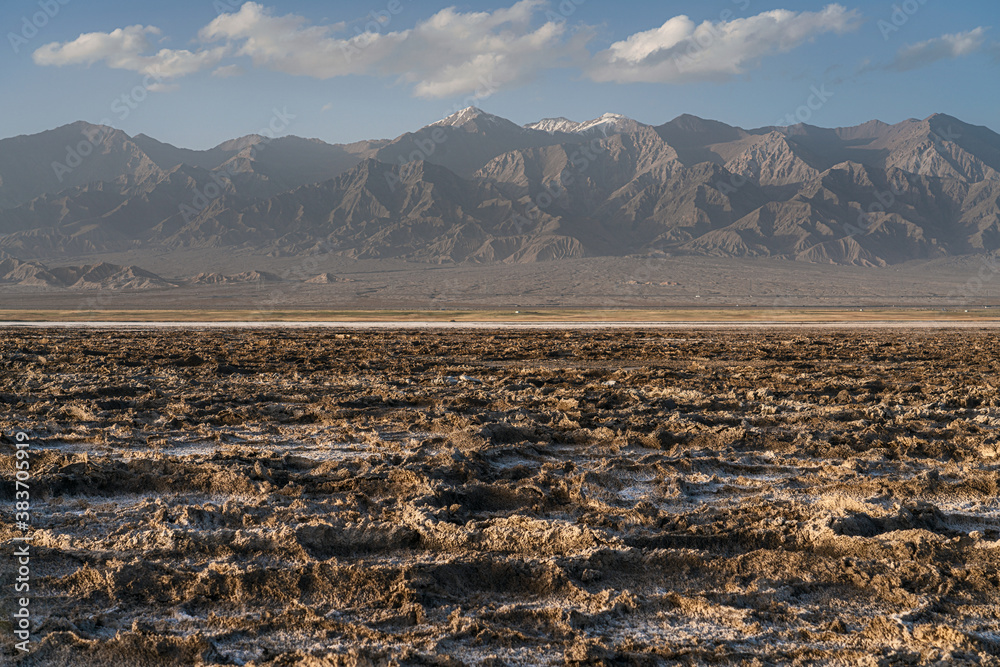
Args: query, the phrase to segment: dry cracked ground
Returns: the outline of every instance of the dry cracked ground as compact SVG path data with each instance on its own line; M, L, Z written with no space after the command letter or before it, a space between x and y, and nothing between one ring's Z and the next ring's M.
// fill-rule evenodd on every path
M986 331L530 332L342 332L318 330L212 331L95 331L6 329L0 338L0 468L3 478L1 663L24 666L252 665L256 666L694 664L1000 665L999 336ZM30 433L34 527L32 652L15 652L9 620L13 607L12 509L15 431Z

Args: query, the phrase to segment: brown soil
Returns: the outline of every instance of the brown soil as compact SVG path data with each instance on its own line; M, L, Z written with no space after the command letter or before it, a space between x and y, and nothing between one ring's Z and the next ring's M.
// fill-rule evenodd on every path
M1000 665L1000 400L996 388L1000 344L991 332L613 331L538 332L235 330L92 331L7 329L0 335L1 543L0 664L53 666L230 665L277 666L383 665L683 664ZM11 633L12 579L13 431L32 435L34 646L27 658L15 652Z

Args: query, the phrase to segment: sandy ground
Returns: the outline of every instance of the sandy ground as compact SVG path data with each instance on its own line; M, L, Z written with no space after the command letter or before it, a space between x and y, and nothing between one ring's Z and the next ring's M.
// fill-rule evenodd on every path
M997 334L987 330L767 330L671 329L541 330L168 329L106 330L7 328L0 335L0 464L2 484L0 664L57 666L132 665L636 665L681 664L1000 665L1000 409ZM15 653L10 628L12 560L13 431L32 437L34 644L28 657Z

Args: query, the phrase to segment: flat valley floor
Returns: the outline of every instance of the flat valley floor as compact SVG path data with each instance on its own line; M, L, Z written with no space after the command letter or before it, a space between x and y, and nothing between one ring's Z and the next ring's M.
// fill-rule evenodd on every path
M997 394L1000 336L995 330L712 330L655 328L619 330L93 329L6 328L0 331L0 583L0 663L27 666L262 665L271 667L353 665L643 665L678 664L1000 665L1000 398ZM15 651L11 615L14 604L14 432L31 435L33 641L29 655Z

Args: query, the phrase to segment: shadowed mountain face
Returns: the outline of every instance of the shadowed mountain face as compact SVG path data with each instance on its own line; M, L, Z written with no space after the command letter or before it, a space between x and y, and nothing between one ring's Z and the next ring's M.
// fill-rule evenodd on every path
M178 148L143 135L132 138L117 130L78 123L47 132L0 141L0 251L21 259L63 258L105 251L184 248L252 248L266 254L333 252L356 258L400 258L431 262L530 262L585 256L615 256L652 253L781 258L812 262L877 266L913 260L989 252L1000 248L1000 134L942 115L890 125L876 121L850 128L825 129L807 125L746 130L686 115L655 128L612 113L584 123L557 117L522 127L472 107L397 139L336 146L310 139L243 137L202 152Z

